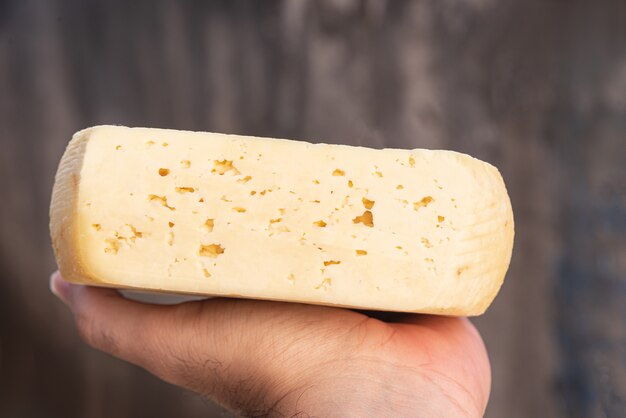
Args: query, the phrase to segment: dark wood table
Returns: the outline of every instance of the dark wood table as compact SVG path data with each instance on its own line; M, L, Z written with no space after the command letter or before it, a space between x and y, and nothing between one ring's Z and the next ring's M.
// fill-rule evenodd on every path
M516 247L507 281L490 311L475 321L484 336L492 359L493 387L488 417L626 417L626 2L619 0L577 1L474 0L452 1L122 1L0 0L0 388L0 417L183 417L220 416L219 410L196 396L160 382L143 371L92 350L80 342L67 311L48 291L48 274L55 268L47 231L50 192L56 165L71 134L84 127L105 123L261 135L370 146L445 148L468 153L499 166L509 189L516 217Z

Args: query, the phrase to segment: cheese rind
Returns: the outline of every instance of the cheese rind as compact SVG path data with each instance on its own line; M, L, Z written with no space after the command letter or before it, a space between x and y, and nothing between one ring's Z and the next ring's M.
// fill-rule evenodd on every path
M289 301L372 309L454 315L479 315L488 307L502 284L512 253L514 227L511 206L502 178L495 167L466 155L448 151L374 149L230 135L157 129L98 126L78 132L69 144L58 169L50 208L52 241L59 267L66 281L104 286Z

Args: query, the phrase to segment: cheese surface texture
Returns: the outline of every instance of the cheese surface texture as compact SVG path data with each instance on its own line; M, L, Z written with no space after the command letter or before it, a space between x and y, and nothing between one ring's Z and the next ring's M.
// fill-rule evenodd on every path
M67 281L103 286L289 301L370 309L456 315L479 315L488 307L502 284L512 253L514 229L511 205L500 173L493 166L466 155L450 151L375 149L231 135L158 129L99 126L77 132L69 144L58 169L50 208L52 241L60 271Z

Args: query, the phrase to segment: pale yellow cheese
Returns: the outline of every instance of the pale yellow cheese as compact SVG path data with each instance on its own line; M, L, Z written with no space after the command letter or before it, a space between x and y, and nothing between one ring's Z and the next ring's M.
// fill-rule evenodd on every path
M375 149L231 135L156 129L101 126L79 131L70 142L58 170L50 210L52 240L60 270L67 281L104 286L290 301L371 309L457 315L476 315L484 312L500 288L511 258L514 230L512 210L502 178L495 167L463 154L449 151Z

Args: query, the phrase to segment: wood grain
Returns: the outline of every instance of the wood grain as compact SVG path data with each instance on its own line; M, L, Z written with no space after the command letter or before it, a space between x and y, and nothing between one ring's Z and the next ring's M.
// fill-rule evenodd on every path
M485 338L492 359L493 389L487 417L626 417L626 2L619 0L530 2L519 0L409 1L167 1L68 1L6 0L0 2L0 306L0 417L51 417L220 416L219 409L136 368L89 349L80 343L66 310L48 293L46 276L55 268L47 231L47 212L55 168L68 138L78 129L103 123L161 127L307 139L379 147L447 148L469 153L499 166L508 186L516 215L517 234L513 262L504 288L489 312L475 321Z

